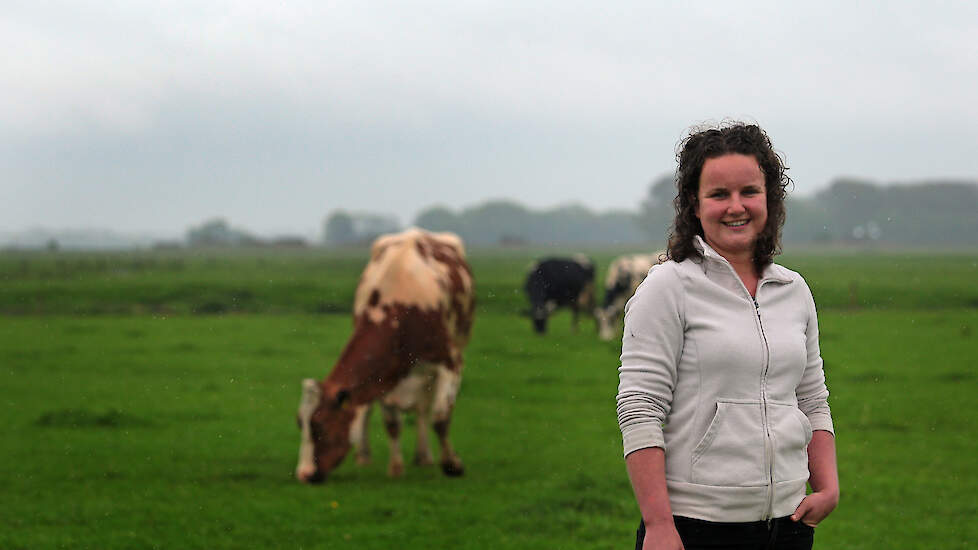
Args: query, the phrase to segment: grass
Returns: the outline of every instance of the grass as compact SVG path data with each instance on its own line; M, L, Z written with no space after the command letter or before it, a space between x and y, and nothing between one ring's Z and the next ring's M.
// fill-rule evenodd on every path
M367 259L366 250L200 250L179 252L87 253L79 252L47 253L11 252L0 254L0 315L180 315L236 313L280 314L299 313L347 314L351 307L355 283ZM806 275L821 308L923 309L978 307L978 256L972 251L934 253L893 251L862 254L818 249L801 254L787 254L779 262ZM471 263L477 282L477 300L481 311L518 313L527 307L522 287L529 264L541 255L566 254L571 250L485 249L472 252ZM598 266L597 281L604 281L604 270L612 258L626 250L586 250Z
M0 503L0 548L493 548L629 548L638 516L624 469L614 410L619 344L598 342L588 321L574 335L567 313L557 314L546 337L532 335L528 319L516 315L523 295L508 296L519 284L527 258L487 256L472 259L482 296L453 425L452 441L467 466L464 478L446 479L437 468L408 467L403 479L386 477L387 448L378 413L372 419L373 464L360 468L348 459L323 486L305 487L293 480L299 437L293 421L302 377L324 377L350 332L350 318L276 306L260 312L214 315L122 308L125 314L78 315L53 298L51 312L0 316L0 406L5 420L0 468L4 489ZM809 254L784 261L807 275L819 302L822 343L836 426L842 493L840 508L817 530L817 548L928 548L938 536L943 548L969 548L978 540L974 427L978 309L971 303L974 269L967 256L914 256L909 265L889 257L860 259ZM131 275L132 284L116 290L119 304L138 304L142 295L130 291L149 279L181 293L179 278L253 287L269 272L292 273L296 281L313 280L316 269L356 277L357 258L319 259L299 255L265 259L269 271L259 276L256 256L185 260L182 273ZM111 286L100 274L74 278L80 295ZM300 294L285 284L269 294L278 305ZM850 305L847 284L858 276L858 301ZM413 431L405 430L404 457L413 454ZM322 277L340 293L353 284ZM41 277L23 275L22 285L38 284ZM41 272L31 259L28 273Z

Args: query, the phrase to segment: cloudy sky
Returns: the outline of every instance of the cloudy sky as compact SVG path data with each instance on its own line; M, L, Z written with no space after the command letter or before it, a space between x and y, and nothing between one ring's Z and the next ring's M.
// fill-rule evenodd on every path
M534 208L578 202L594 209L637 208L651 180L673 169L676 143L691 124L730 117L760 122L786 156L799 194L810 194L841 174L894 183L924 178L978 178L978 11L971 2L808 2L806 8L783 2L553 2L185 1L16 1L5 2L0 28L0 230L95 227L173 235L216 215L261 234L316 233L329 210L343 209L394 214L407 224L423 208L438 204L458 209L493 198L512 198Z

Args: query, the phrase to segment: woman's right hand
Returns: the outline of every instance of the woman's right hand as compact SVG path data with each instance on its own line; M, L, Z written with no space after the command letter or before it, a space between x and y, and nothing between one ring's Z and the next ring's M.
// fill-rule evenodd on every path
M646 532L643 544L643 550L684 550L683 544L673 521L664 521L651 525L646 524Z
M626 456L626 467L641 511L646 532L642 545L643 550L685 550L676 528L669 501L665 477L665 456L664 449L660 447L652 447L636 450Z

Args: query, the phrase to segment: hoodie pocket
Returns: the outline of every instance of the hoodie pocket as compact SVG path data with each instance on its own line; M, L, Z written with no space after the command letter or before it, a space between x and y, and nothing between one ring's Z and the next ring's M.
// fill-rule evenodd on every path
M765 444L760 401L746 400L719 400L713 420L708 429L693 451L691 459L691 481L696 484L733 487L752 487L768 485L765 467Z
M768 409L775 452L774 471L774 478L776 482L804 479L809 478L807 446L812 437L812 427L807 417L792 403L769 401Z

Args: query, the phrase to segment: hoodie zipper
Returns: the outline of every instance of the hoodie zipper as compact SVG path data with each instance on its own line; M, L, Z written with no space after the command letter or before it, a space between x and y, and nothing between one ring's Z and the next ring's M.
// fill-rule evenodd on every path
M768 416L767 389L767 379L770 363L770 351L763 325L756 296L752 296L755 312L762 341L764 345L764 365L761 382L761 404L762 422L765 434L765 447L766 463L768 467L768 497L767 508L764 515L769 527L773 519L774 481L774 460L775 460ZM757 288L761 287L760 281Z
M770 365L770 350L760 313L756 295L760 290L764 283L773 279L760 279L755 290L755 295L751 295L730 263L713 250L713 258L724 264L737 281L741 282L741 287L753 303L764 352L764 362L761 381L761 410L765 444L765 456L768 469L768 495L766 509L763 516L769 530L771 529L773 520L774 486L774 464L775 458L773 450L773 440L771 436L768 415L767 379Z

